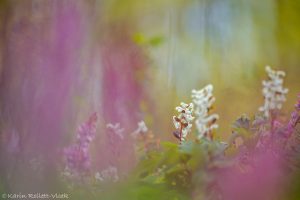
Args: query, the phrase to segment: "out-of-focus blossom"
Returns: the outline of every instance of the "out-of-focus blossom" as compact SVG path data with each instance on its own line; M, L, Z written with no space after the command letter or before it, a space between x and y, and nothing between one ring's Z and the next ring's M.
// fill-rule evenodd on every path
M81 146L87 148L88 146L94 138L95 137L96 129L97 114L95 113L91 115L87 122L79 126L78 130L77 139Z
M299 157L300 151L300 137L298 129L296 129L296 127L300 122L300 111L299 107L300 101L300 95L298 96L299 98L297 104L295 105L295 109L292 113L289 121L286 127L285 132L286 139L287 139L285 144L286 152L285 158L288 164L289 169L293 170L299 171L300 161Z
M218 126L215 122L220 117L216 114L212 114L210 115L209 113L212 108L213 103L215 102L215 98L213 95L213 86L210 84L201 89L202 90L192 90L192 95L193 101L195 105L195 114L196 118L195 122L198 132L198 137L200 140L203 136L208 137L212 130L218 128Z
M283 102L287 100L286 99L285 95L287 94L288 90L288 89L283 87L283 77L285 76L285 72L272 70L269 66L266 66L266 70L269 79L262 82L263 88L262 92L265 100L263 106L258 109L263 112L265 116L265 117L269 117L271 111L281 109Z
M299 112L300 112L300 93L298 96L298 101L295 105L295 109Z
M295 105L295 109L292 113L289 121L286 128L286 136L290 137L289 136L294 132L294 130L298 123L300 123L300 93L298 96L298 101Z
M156 138L154 134L148 128L143 120L139 122L138 121L138 126L136 130L131 133L131 136L136 140L135 147L136 152L138 152L141 150L145 150L146 152L159 149L160 145L160 139Z
M138 124L138 131L142 133L146 133L148 130L148 129L144 121L140 121Z
M124 133L124 128L122 128L120 127L120 123L112 124L110 123L106 125L107 128L111 130L113 130L111 131L122 139L124 138L123 131Z
M222 199L227 200L237 200L241 199L246 200L256 200L277 199L278 195L282 191L280 186L283 184L283 173L281 169L281 160L269 151L265 151L257 152L249 152L245 154L241 152L242 154L236 166L228 168L224 168L220 169L220 173L217 177L219 187L222 194Z
M179 130L179 131L176 137L178 137L180 141L183 141L187 135L191 130L192 124L192 120L195 118L192 116L193 112L193 103L187 104L183 102L181 102L180 106L179 106L175 108L179 113L179 115L177 116L173 116L173 122L176 129Z
M84 174L89 171L91 162L90 161L90 156L87 150L87 149L84 148L77 144L75 144L71 146L65 149L64 148L64 153L66 160L66 170L70 171L71 174L78 175Z
M109 166L108 168L100 172L96 172L95 177L96 180L102 182L117 182L119 179L118 170L117 168L113 166Z
M139 122L138 121L138 126L136 130L131 134L134 138L138 136L136 135L143 134L144 134L148 132L148 129L144 121L143 120Z
M90 169L91 161L90 162L89 146L95 136L96 130L97 114L95 113L90 116L90 117L87 122L86 122L79 126L78 130L76 143L64 149L64 155L66 159L66 167L65 171L67 171L74 176L80 176L88 173Z
M120 123L117 123L113 124L109 123L106 125L107 129L106 135L108 140L107 144L107 148L111 154L110 157L110 164L112 165L116 165L117 160L119 159L123 150L122 147L122 145L124 141L124 128L121 127Z

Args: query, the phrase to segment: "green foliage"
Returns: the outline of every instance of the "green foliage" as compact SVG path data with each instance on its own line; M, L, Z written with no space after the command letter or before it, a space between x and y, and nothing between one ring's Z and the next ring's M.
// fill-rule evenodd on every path
M233 169L239 171L236 173L246 173L251 169L256 160L249 156L252 151L271 150L274 154L276 149L272 149L270 145L277 145L274 140L278 141L283 144L275 147L283 147L288 149L286 156L289 166L299 167L299 135L295 134L288 140L284 140L284 127L278 120L276 126L281 128L273 129L273 123L277 118L266 119L264 116L257 115L252 118L243 115L233 123L232 130L232 134L227 143L221 142L208 137L204 137L193 141L182 141L178 144L169 142L156 143L159 141L152 135L147 136L143 135L137 140L135 151L139 159L136 167L129 176L123 177L117 182L104 182L95 183L92 187L88 186L77 189L72 189L73 199L80 199L88 197L88 199L97 199L98 196L105 200L115 199L118 200L150 200L154 199L159 200L172 199L176 200L195 199L204 199L208 200L219 199L223 189L220 184L222 184L218 178L219 172L225 172ZM296 186L291 187L287 190L291 199L296 199L300 196L296 189L299 184L297 179L292 179ZM290 168L291 171L298 172ZM293 174L299 176L297 172ZM260 147L265 144L264 148Z
M191 195L196 187L207 184L205 182L210 182L214 179L210 174L209 170L219 167L220 162L224 154L226 147L226 145L217 141L212 141L205 139L198 141L186 141L181 143L180 145L168 142L163 142L161 151L154 150L146 153L143 158L139 163L135 171L135 182L139 183L137 187L135 187L136 193L140 194L155 189L152 195L156 195L154 199L166 199L165 195L170 191L174 191L170 195L170 199L177 197L177 199L190 199ZM203 189L201 188L197 190L201 191L198 195L202 196Z
M151 37L147 37L143 34L141 33L137 33L133 36L133 40L136 44L143 45L147 45L152 47L156 47L162 44L165 40L166 39L162 36L158 35Z
M107 192L107 195L102 195L103 198L100 199L111 200L111 199L118 200L154 200L152 199L159 200L164 200L168 199L173 200L182 200L189 199L184 195L179 192L180 191L169 189L171 188L167 188L162 184L151 184L143 182L136 182L138 183L127 184L125 185L121 188L119 188L118 192Z
M258 141L259 137L260 130L258 129L264 128L268 128L265 126L269 126L268 121L263 117L259 115L255 116L254 120L245 115L243 115L240 117L233 123L232 128L232 134L230 137L228 142L229 146L226 152L227 154L232 155L233 155L239 152L237 147L242 146L248 148L246 149L250 149L254 148Z

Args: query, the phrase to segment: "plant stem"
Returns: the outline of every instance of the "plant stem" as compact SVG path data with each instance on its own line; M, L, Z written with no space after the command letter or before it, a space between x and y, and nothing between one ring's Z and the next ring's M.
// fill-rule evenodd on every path
M182 134L183 124L181 122L180 127L180 134L179 132L180 140L180 145L182 141Z

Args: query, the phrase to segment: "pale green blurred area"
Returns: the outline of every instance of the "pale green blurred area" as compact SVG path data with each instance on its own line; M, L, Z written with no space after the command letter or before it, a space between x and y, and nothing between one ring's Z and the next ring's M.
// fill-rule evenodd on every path
M267 0L263 1L235 0L200 0L180 1L156 0L152 1L128 0L126 1L108 1L105 8L107 19L128 24L133 39L145 49L145 53L150 59L148 74L150 78L145 87L155 101L156 112L149 114L148 122L159 131L169 132L172 128L171 117L175 113L174 108L181 101L191 101L190 96L191 88L199 89L207 84L212 83L215 89L215 95L217 99L214 112L219 113L220 117L220 128L218 133L219 137L226 137L230 132L230 124L239 116L244 113L253 115L263 103L263 98L261 94L261 81L266 78L264 67L269 65L276 69L284 70L287 74L285 84L290 90L288 100L284 106L284 111L291 111L300 89L299 77L300 73L300 1L296 0L284 1Z

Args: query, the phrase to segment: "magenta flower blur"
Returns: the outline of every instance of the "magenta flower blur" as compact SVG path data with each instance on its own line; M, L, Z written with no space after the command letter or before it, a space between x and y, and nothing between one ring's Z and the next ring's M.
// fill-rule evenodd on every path
M89 146L92 140L94 139L96 131L97 114L95 113L90 116L90 117L87 122L86 122L79 126L78 130L76 143L64 149L64 154L66 161L66 168L65 170L69 176L73 176L78 177L85 175L89 173L91 164L89 150Z
M286 134L288 137L292 135L291 134L295 131L294 130L298 123L300 123L300 93L298 96L298 101L295 105L295 109L292 113L289 121L286 128Z
M295 109L299 112L300 112L300 94L298 94L298 101L295 105Z

